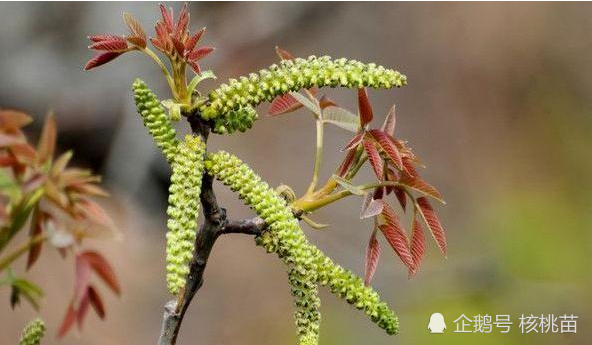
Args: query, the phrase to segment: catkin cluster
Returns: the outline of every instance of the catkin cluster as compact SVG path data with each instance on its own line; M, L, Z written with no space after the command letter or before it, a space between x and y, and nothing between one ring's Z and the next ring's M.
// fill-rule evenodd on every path
M156 144L162 151L168 162L171 163L176 155L179 141L176 136L176 132L170 120L160 102L155 95L142 80L136 79L132 86L135 102L137 107L137 111L141 116L145 125L152 136Z
M316 283L317 277L314 259L308 250L308 243L297 221L293 216L290 209L284 200L245 164L235 156L225 152L218 153L209 155L206 164L207 171L233 190L267 223L270 236L259 242L270 252L276 253L287 266L290 284L296 307L295 317L299 336L299 344L317 344L320 319L320 300L318 296Z
M172 164L171 184L169 188L169 205L167 211L169 218L167 222L168 231L166 235L167 243L166 267L168 290L175 295L185 286L186 278L189 272L189 262L192 257L196 235L197 223L200 201L201 185L204 166L205 145L200 138L187 135L184 142L180 143L177 154Z
M251 128L254 122L258 117L258 113L253 107L249 106L245 106L235 110L231 111L227 116L223 116L214 118L214 125L213 132L220 134L230 134L236 131L244 132Z
M45 331L45 326L44 322L40 319L36 319L32 321L23 329L19 343L19 345L39 345L44 335Z
M288 267L289 279L296 306L295 316L300 338L300 344L316 344L318 339L318 329L320 318L317 284L329 287L332 292L357 308L365 311L368 316L389 334L396 334L398 330L398 321L395 315L371 288L365 286L362 280L354 274L335 264L317 248L308 242L286 202L245 164L236 157L224 152L208 155L206 170L234 190L268 225L268 231L256 238L257 244L263 246L269 253L276 253Z
M312 56L306 59L298 58L291 60L284 60L277 65L273 65L256 73L252 73L248 76L243 76L238 79L231 79L226 83L209 93L208 101L199 109L203 118L210 119L220 116L224 117L233 116L232 112L248 105L254 106L265 101L271 101L276 97L286 93L316 86L359 88L363 87L382 88L400 87L406 84L406 77L398 72L372 63L367 64L354 60L342 59L332 59L328 56L318 57Z

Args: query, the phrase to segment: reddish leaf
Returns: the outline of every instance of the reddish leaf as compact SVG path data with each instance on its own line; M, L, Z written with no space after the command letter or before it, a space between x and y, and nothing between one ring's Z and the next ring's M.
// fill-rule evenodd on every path
M124 13L123 16L124 21L127 25L133 37L134 36L140 38L144 43L143 49L145 47L146 37L147 39L146 34L141 25L132 15L128 13Z
M207 28L204 27L198 31L186 41L185 48L187 52L193 51L196 45L199 41Z
M402 160L403 166L406 172L411 176L418 176L418 174L414 166L412 161L408 158L407 157L403 157Z
M100 205L93 201L87 198L81 198L77 203L81 208L87 218L96 223L102 225L106 227L110 227L114 224L112 220Z
M167 10L166 7L162 4L160 4L161 15L162 15L164 25L168 33L171 33L173 30L173 24L172 13L173 11L171 7L170 9L170 14Z
M94 271L110 288L114 292L119 296L121 292L119 284L114 272L114 271L110 265L101 254L93 251L87 251L79 255L82 257L88 262Z
M43 230L43 223L45 220L45 216L43 212L36 208L33 213L31 220L31 226L29 234L30 238L33 238L37 236L42 234ZM41 253L43 242L43 240L34 245L29 249L26 267L28 271L38 259Z
M414 217L413 222L412 232L411 239L411 252L413 260L414 266L414 270L410 272L410 276L415 275L419 269L425 253L425 236L423 230L419 221Z
M107 40L101 41L94 43L88 47L89 49L96 50L114 52L120 52L125 51L128 47L126 40L122 38L119 38L115 40Z
M215 50L215 48L207 46L203 46L193 51L187 56L189 60L191 60L195 61L200 60L205 57L211 53Z
M75 289L74 300L82 300L84 296L89 285L91 272L91 264L87 258L82 254L81 254L76 257L75 270Z
M90 305L90 301L88 292L88 288L87 288L84 293L80 301L77 312L77 321L78 329L81 330L85 319L88 314L89 309Z
M383 161L379 154L379 153L373 142L366 140L362 141L365 150L368 156L368 159L375 174L379 180L383 180Z
M351 166L353 162L356 153L355 150L349 150L347 153L345 158L343 162L342 162L338 171L338 176L343 177L344 177L347 172Z
M105 310L104 305L100 296L95 288L91 285L88 290L88 294L90 302L98 316L102 319L104 319L106 314Z
M17 161L26 165L34 164L33 163L35 160L37 154L35 149L30 145L26 143L19 143L21 144L11 145L10 150L15 157Z
M425 195L432 197L437 200L444 203L442 196L437 189L419 177L419 175L411 176L406 173L403 173L399 181L400 183L405 185L412 189L413 189Z
M73 184L69 186L71 190L75 191L81 194L90 195L88 196L108 197L109 193L104 190L100 187L96 185L88 183L85 183L81 184Z
M360 217L360 219L364 219L376 216L382 213L383 208L384 204L381 200L377 200L373 198L372 193L367 193L363 201Z
M364 280L365 285L369 286L377 267L380 255L380 246L378 241L376 237L377 230L374 229L369 240L366 251L366 256Z
M122 40L122 37L117 35L109 34L101 34L99 35L94 35L88 36L88 39L92 42L97 42L113 40Z
M365 133L363 132L361 132L357 134L345 145L345 147L341 149L341 151L345 151L350 150L358 145L363 139Z
M70 330L74 323L77 319L77 314L75 309L74 308L72 303L71 303L68 308L65 316L59 328L58 333L58 338L61 338Z
M182 42L178 39L174 37L173 36L172 41L173 45L176 51L179 56L184 56L185 48L185 46L183 42Z
M32 192L33 191L42 186L45 181L47 180L47 176L43 174L39 173L37 173L24 182L22 186L23 188L22 190L26 193Z
M0 148L2 148L14 145L23 142L23 140L21 137L14 135L9 135L1 133L0 134Z
M57 135L57 127L54 114L51 113L47 115L38 144L37 151L38 154L37 159L39 164L43 165L47 161L52 158L54 154Z
M364 127L370 122L371 122L373 118L373 114L372 107L369 100L367 93L367 88L362 88L358 90L358 103L360 118L361 126Z
M381 130L387 134L388 135L393 136L395 128L396 122L395 105L393 105L387 114L385 118L385 120L381 128Z
M390 159L400 171L403 169L403 164L401 156L399 151L391 139L387 134L380 130L370 130L369 132L379 145L382 151L384 151Z
M290 60L294 59L294 56L289 52L283 49L278 46L276 46L275 49L276 53L280 59L285 60Z
M395 187L393 190L396 197L400 205L404 212L406 210L407 198L407 196L405 192L402 188L398 187Z
M289 93L280 96L275 98L271 103L268 112L268 116L274 116L289 113L294 111L302 107L302 104L294 97Z
M400 258L403 263L407 266L409 270L414 270L414 265L412 256L410 250L407 236L403 228L400 223L399 217L395 213L388 204L384 203L384 206L382 214L386 224L380 225L380 229L388 242Z
M188 5L185 3L181 11L180 11L178 20L173 35L177 38L181 38L182 36L185 32L187 28L189 21Z
M422 217L427 225L443 255L446 256L447 254L447 249L446 236L443 228L435 212L432 207L427 198L423 197L417 198L417 203L419 207L419 211Z
M85 70L89 70L107 63L113 60L122 54L122 52L107 52L101 54L94 57L90 60L87 63L84 68Z
M146 47L146 40L140 37L136 36L129 36L125 39L127 39L127 41L137 46L144 48Z
M320 98L319 103L319 105L321 109L324 109L330 106L334 106L337 107L337 104L332 100L325 95L324 95Z
M197 74L201 74L201 68L199 64L195 61L192 61L190 60L186 62L192 67L193 71Z

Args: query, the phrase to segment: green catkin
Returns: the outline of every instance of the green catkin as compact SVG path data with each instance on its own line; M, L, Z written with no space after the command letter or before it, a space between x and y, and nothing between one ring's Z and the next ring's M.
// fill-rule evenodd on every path
M172 164L171 184L169 188L169 205L167 211L169 218L167 224L169 230L166 235L167 241L166 269L167 273L167 283L170 293L176 295L185 285L186 278L189 272L189 263L193 254L197 228L197 220L200 202L201 185L204 166L205 145L200 138L187 135L184 142L179 144L178 151Z
M327 56L319 57L311 56L306 59L298 58L291 60L284 60L277 65L273 65L256 73L252 73L248 76L243 76L238 79L231 79L226 83L209 93L207 102L199 108L203 118L210 119L220 116L233 116L232 111L249 105L253 107L265 101L271 101L276 97L286 93L316 86L359 88L363 87L382 88L400 87L406 85L406 77L398 72L372 63L367 64L354 60L349 60L344 58L332 59Z
M44 335L45 331L45 326L44 322L40 319L35 319L28 324L24 329L21 334L19 345L39 345Z
M206 169L234 191L267 222L269 230L257 238L257 244L263 246L269 253L277 253L289 267L289 278L296 305L296 320L300 336L300 344L315 344L320 316L317 312L319 303L315 283L329 287L331 292L344 299L358 309L362 310L380 327L390 334L398 334L398 319L373 289L365 286L361 278L337 265L317 248L306 240L305 236L285 201L238 158L225 152L209 155L206 161ZM315 280L308 270L315 269Z
M220 134L231 134L236 131L244 132L252 127L254 122L258 117L258 113L253 107L249 106L245 106L233 111L227 116L218 117L214 118L214 125L213 132Z
M137 111L141 116L146 127L153 138L156 144L162 151L168 162L172 162L177 152L179 141L177 138L175 129L173 128L172 123L157 97L147 86L142 80L136 79L132 86L135 102L137 107Z
M244 163L236 157L225 152L208 155L205 165L208 172L213 175L238 194L268 225L267 233L271 233L276 240L270 246L261 241L257 242L264 246L268 252L277 253L287 267L291 289L296 307L295 317L299 336L299 345L314 345L318 343L320 316L319 308L320 304L316 283L317 278L315 262L308 247L308 243L298 223L285 201Z

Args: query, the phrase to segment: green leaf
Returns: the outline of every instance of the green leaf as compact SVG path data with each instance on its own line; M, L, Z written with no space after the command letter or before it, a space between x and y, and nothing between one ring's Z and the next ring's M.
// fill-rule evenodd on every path
M349 131L354 132L358 132L360 125L359 117L343 108L335 106L328 106L323 110L322 117L323 122L332 124Z
M31 305L35 310L39 310L39 301L43 296L43 291L40 287L33 283L27 280L19 278L12 278L11 285L12 289L10 298L11 302L11 307L13 308L20 303L21 297L25 298Z
M307 108L312 112L318 117L321 117L321 111L320 107L316 101L315 99L315 103L305 96L301 94L298 92L290 92L290 96L291 95L299 101L303 106Z
M335 175L331 176L341 187L355 195L365 195L366 193L361 189L353 185L347 180L339 176Z

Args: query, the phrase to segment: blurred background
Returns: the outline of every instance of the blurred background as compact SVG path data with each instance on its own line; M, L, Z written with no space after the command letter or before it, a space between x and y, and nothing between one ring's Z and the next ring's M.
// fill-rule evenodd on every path
M370 92L378 125L393 102L397 105L397 136L407 140L428 167L422 174L444 194L448 205L436 207L448 233L449 257L443 260L432 242L422 271L412 281L399 261L385 245L373 285L399 314L402 334L390 338L358 312L323 289L322 345L343 344L588 344L592 333L591 207L592 81L591 4L530 3L195 3L191 4L192 29L208 26L202 43L217 46L216 53L203 61L203 69L214 69L220 80L254 71L277 61L273 48L277 44L299 56L328 55L375 62L398 69L408 76L409 85L402 89ZM164 281L165 206L169 170L135 113L129 85L139 75L163 98L169 97L160 71L146 58L129 54L89 73L81 68L92 55L85 36L96 33L125 33L121 12L131 11L149 32L159 15L156 3L88 3L0 3L0 107L27 110L37 119L27 132L37 137L45 113L52 108L58 116L60 150L74 149L78 165L91 167L103 175L113 198L100 201L112 213L123 236L119 242L88 241L86 246L102 250L115 265L124 293L120 300L105 292L108 317L103 323L93 314L87 319L86 328L59 341L54 337L72 292L73 267L49 249L27 277L47 289L41 312L49 327L48 344L151 344L158 338L163 304L169 298ZM295 340L290 294L280 262L253 245L252 238L235 234L217 242L206 271L204 285L190 309L181 332L181 344L294 344ZM267 106L260 106L261 118L248 133L211 139L213 148L223 148L242 157L272 185L286 183L302 194L313 170L314 123L304 111L273 119L265 117ZM364 251L372 224L358 221L360 201L353 198L318 212L314 218L333 227L320 232L305 228L311 239L338 262L362 275ZM518 325L521 314L578 315L578 334L522 334ZM463 313L471 319L477 315L510 315L514 324L509 334L456 334L454 321ZM0 291L0 344L14 344L23 325L36 313L27 304L11 312L6 289ZM350 134L330 127L327 137L324 177L328 177L341 158L340 149ZM252 215L225 188L218 188L220 202L237 218ZM427 326L431 313L442 312L448 327L444 335L429 335ZM355 91L327 90L342 105L355 110ZM14 267L22 273L24 261ZM201 88L217 85L210 81Z

